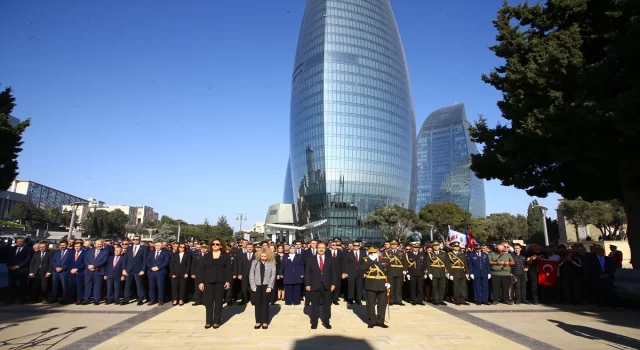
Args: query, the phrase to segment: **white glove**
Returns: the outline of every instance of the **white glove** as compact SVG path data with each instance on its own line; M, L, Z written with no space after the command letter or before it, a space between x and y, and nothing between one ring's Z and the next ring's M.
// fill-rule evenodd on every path
M433 280L433 276L434 275L430 274L428 275L429 279Z
M470 278L473 280L474 279L474 275L472 274L470 274Z
M378 254L376 253L372 254L371 253L370 258L373 260L377 260L378 258Z
M468 280L470 279L470 275L468 274L466 274L467 281Z
M403 271L403 275L407 275L407 271Z
M385 283L385 287L388 289L390 289L390 285L391 286L389 283Z
M410 275L406 275L407 280L410 280Z
M488 277L488 279L491 279L491 274L489 274Z
M453 281L455 279L453 278L455 277L451 276L448 278Z
M449 275L451 274L447 273L445 274L447 279L451 276Z

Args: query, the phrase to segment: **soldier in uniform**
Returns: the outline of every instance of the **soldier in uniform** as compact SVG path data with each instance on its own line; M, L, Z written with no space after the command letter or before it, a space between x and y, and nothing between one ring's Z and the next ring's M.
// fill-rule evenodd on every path
M372 328L376 326L383 328L388 328L384 321L389 293L390 285L387 280L388 272L390 268L390 264L388 260L378 255L378 248L374 247L370 247L367 251L369 256L361 259L360 265L360 269L364 274L364 288L366 292L366 310L368 318L368 328ZM376 312L376 305L377 307L377 315Z
M447 258L447 254L443 251L440 250L440 241L433 241L431 244L433 249L434 250L428 253L427 264L427 274L432 283L432 299L434 305L446 305L444 298L446 289L447 271L445 262Z
M466 302L467 296L467 280L469 277L466 254L460 251L460 242L452 242L451 245L452 251L448 253L446 262L449 273L449 278L453 283L453 300L456 305L470 305Z
M424 282L424 276L426 272L425 254L420 251L420 244L416 242L412 246L412 252L405 252L405 257L407 269L406 277L409 281L410 295L412 305L424 305L422 300L424 296L423 288Z
M398 249L398 243L395 239L390 242L390 249L384 251L383 257L389 261L389 267L388 282L391 286L390 293L390 305L398 305L402 306L406 305L402 301L402 290L405 271L404 262L404 252L399 250Z

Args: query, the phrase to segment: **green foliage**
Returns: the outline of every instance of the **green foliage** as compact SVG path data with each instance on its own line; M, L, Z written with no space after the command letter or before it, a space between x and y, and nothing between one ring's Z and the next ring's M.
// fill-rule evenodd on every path
M535 207L539 205L537 200L533 200L529 205L527 211L527 219L528 233L530 237L537 234L543 234L543 216L544 216L540 207Z
M580 198L573 200L564 200L559 204L559 209L567 219L571 223L577 226L585 226L589 224L596 226L601 232L602 236L608 239L615 239L626 220L625 210L619 201L600 201L588 202Z
M9 188L12 182L18 176L18 155L22 150L21 146L23 146L22 135L26 128L30 126L30 119L21 122L14 126L10 125L9 117L15 105L15 98L12 94L11 88L5 88L0 94L0 190L5 190Z
M1 220L0 221L0 227L4 227L21 228L26 228L26 225L16 224L17 223Z
M234 232L232 227L228 223L227 219L224 215L219 217L217 222L213 229L214 237L221 239L228 243L233 239L233 234Z
M498 32L497 44L490 49L506 62L481 78L503 94L498 106L508 123L491 128L482 117L470 130L472 140L483 145L483 153L472 156L471 169L482 179L500 179L502 184L526 190L528 194L539 197L555 192L569 199L580 197L588 201L618 200L624 204L629 222L629 241L632 252L640 252L640 238L634 239L634 231L640 229L640 163L635 161L640 145L640 119L638 115L640 106L640 54L637 41L640 36L640 7L637 0L557 0L531 6L527 3L511 7L506 1L498 13L494 24Z
M489 215L485 220L484 224L487 234L488 239L493 240L500 240L504 239L508 240L523 239L527 239L529 235L527 222L527 218L522 215L513 215L509 213L495 213Z
M254 231L244 232L242 231L238 231L233 234L233 239L237 241L237 240L242 239L244 238L244 234L246 233L250 235L250 241L255 242L259 242L265 239L267 237L263 234L265 233L261 233Z
M419 226L424 235L428 234L430 225L434 225L434 237L442 236L447 237L448 235L448 227L449 225L457 230L461 231L471 226L475 222L472 218L471 213L454 203L432 203L424 206L418 213Z
M379 228L384 238L388 240L396 239L400 242L404 242L407 237L407 231L413 231L416 226L417 220L417 216L413 210L396 205L392 206L378 207L370 214L365 217L363 221L364 225L374 226Z
M120 210L117 209L110 212L105 210L96 210L87 214L87 218L82 225L84 233L92 237L101 238L112 236L122 236L127 232L125 227L129 221L129 216Z

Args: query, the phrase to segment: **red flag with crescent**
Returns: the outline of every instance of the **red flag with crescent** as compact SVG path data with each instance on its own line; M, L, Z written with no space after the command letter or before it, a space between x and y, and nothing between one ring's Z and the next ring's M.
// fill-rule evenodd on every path
M544 286L552 286L556 284L558 273L558 261L545 259L538 259L538 284Z

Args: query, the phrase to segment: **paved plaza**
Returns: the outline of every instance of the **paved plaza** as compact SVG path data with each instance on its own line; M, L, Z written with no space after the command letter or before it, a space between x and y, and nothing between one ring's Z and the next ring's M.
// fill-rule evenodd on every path
M305 308L301 306L271 306L273 320L268 330L254 330L254 311L252 306L225 308L224 323L220 329L204 329L204 307L187 305L180 307L162 306L88 306L50 306L32 305L21 307L0 307L0 350L11 349L119 349L221 349L325 349L329 346L336 349L485 349L491 344L499 344L509 349L640 349L640 317L636 310L565 307L561 309L549 307L524 305L518 306L452 306L445 307L419 306L391 307L390 329L367 328L365 322L365 310L363 306L347 306L343 303L339 306L333 306L332 329L328 331L321 326L316 330L311 330Z

